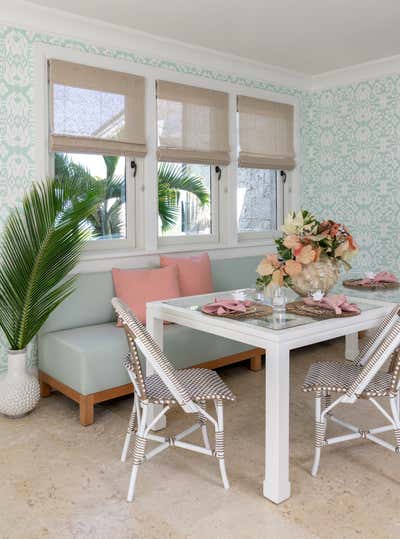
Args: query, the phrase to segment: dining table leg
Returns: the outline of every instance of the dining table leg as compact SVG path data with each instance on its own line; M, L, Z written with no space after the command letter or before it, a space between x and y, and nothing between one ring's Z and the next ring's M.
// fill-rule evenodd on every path
M273 343L269 343L266 352L265 372L266 378L265 438L265 476L263 484L263 493L265 497L277 504L282 502L290 497L289 464L289 415L290 383L289 378L290 374L289 351L287 347Z
M148 308L146 318L146 328L157 343L163 350L163 343L164 325L163 320L155 317ZM162 410L162 405L152 404L148 406L147 421L148 426ZM155 431L163 429L166 427L166 419L165 415L151 428ZM146 359L145 373L146 371L146 377L155 373L150 363Z
M346 359L351 361L355 359L359 352L359 339L358 332L356 333L349 334L345 336L345 357Z

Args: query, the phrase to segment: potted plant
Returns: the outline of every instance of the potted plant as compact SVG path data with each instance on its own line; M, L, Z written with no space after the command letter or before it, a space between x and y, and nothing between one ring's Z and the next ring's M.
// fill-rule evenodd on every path
M331 220L318 221L307 209L289 213L281 227L283 234L275 241L277 248L277 254L268 254L260 263L257 269L258 274L257 285L265 287L272 283L278 287L285 285L290 287L301 296L306 296L311 292L319 291L326 293L335 285L340 275L339 268L341 262L346 269L351 269L350 262L351 258L357 253L358 249L347 227Z
M9 342L8 363L8 371L0 376L0 413L13 417L21 416L31 411L36 405L40 396L39 382L26 368L27 348L51 313L66 298L73 292L75 278L68 275L77 263L89 233L85 219L93 210L99 200L99 193L95 182L88 183L84 192L74 179L66 182L61 179L56 179L34 183L29 191L24 197L21 206L12 210L3 230L0 260L0 326Z

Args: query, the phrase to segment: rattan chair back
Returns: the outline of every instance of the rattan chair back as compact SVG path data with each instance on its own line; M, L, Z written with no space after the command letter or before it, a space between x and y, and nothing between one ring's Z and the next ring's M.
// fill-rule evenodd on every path
M346 393L346 398L352 398L356 395L360 395L366 387L374 378L377 373L400 345L400 308L398 305L396 312L393 316L393 318L379 343L375 348L373 352L358 375L354 379ZM398 377L398 372L396 372L395 377Z
M144 380L136 346L140 350L155 372L169 389L176 400L183 409L187 412L195 413L198 412L198 406L194 404L186 388L180 382L176 374L176 370L162 351L160 347L140 321L136 317L129 308L119 298L112 298L112 304L127 333L128 342L130 347L131 353L132 368L134 369L136 376L140 375L140 383L138 379L138 385L142 384L139 390L145 395Z

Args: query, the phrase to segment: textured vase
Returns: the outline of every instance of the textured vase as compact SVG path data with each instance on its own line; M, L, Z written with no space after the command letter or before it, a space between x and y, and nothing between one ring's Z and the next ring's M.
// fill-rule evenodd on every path
M26 350L20 350L18 351L9 351L8 356L8 370L6 374L0 375L0 413L7 416L16 418L24 415L33 410L39 401L40 397L40 385L38 379L34 376L28 373L26 366L26 359L27 357Z
M326 293L337 283L340 273L338 262L332 258L322 255L319 261L305 265L301 273L292 278L292 289L301 296L306 296L318 290L320 290Z

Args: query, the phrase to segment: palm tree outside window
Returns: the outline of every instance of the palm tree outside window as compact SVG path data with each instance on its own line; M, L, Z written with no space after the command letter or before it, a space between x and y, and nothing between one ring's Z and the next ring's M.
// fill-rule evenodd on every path
M83 191L94 182L101 188L101 201L88 218L88 226L93 240L106 239L124 239L127 235L125 158L118 156L55 153L55 176L65 181L73 180L81 183ZM158 208L159 236L210 233L211 228L210 197L210 166L169 163L159 162L158 167Z

